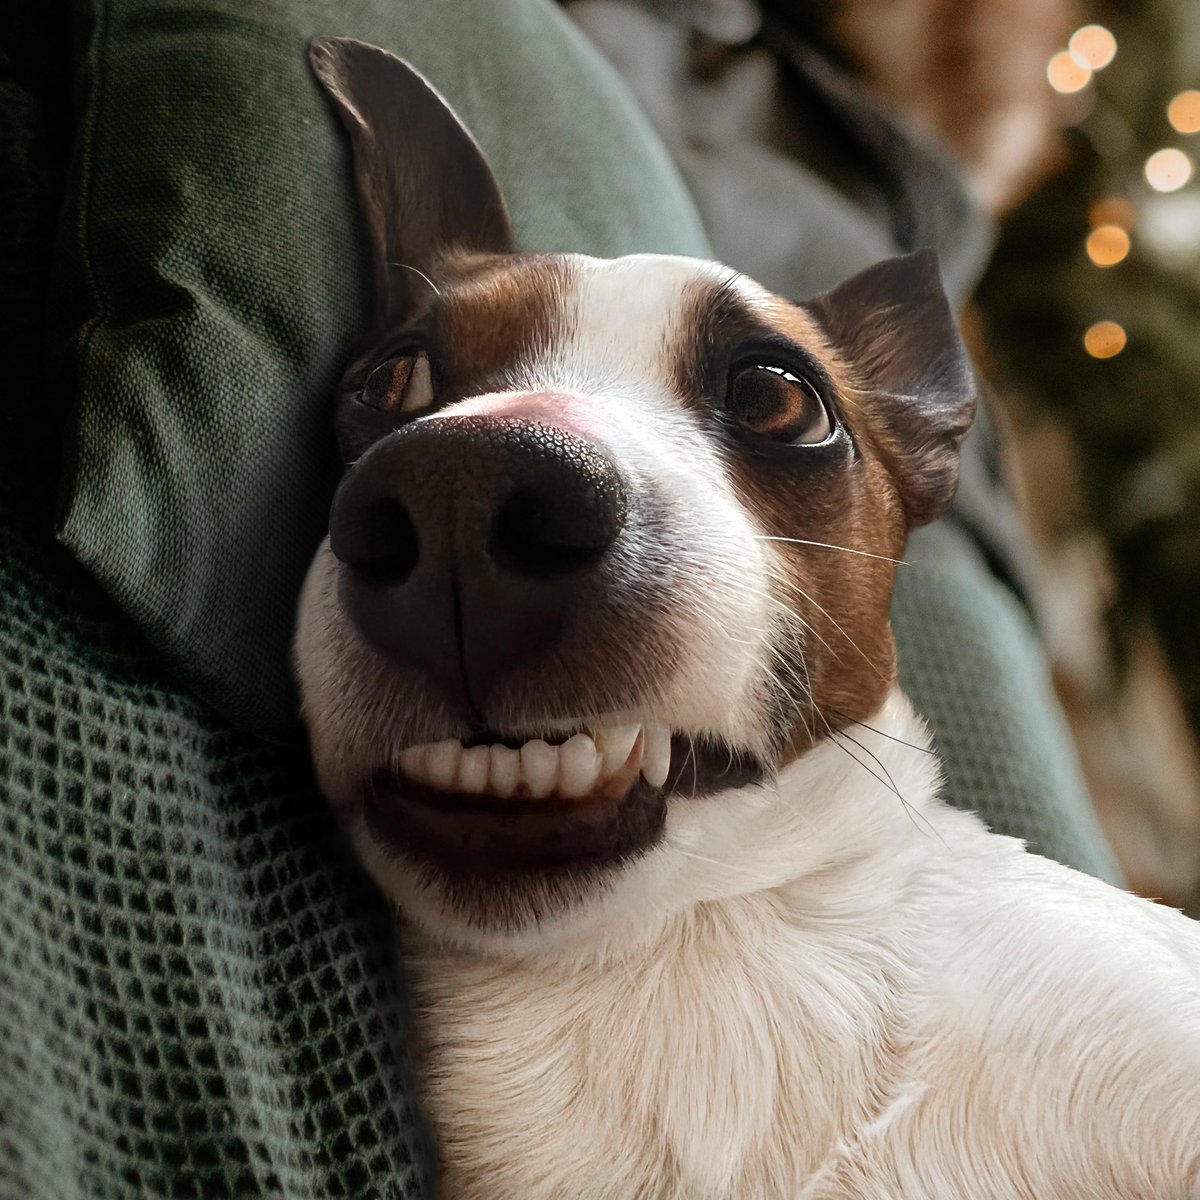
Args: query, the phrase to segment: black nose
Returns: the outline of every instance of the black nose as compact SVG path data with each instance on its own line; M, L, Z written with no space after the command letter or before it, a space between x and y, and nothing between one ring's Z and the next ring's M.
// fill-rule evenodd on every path
M337 492L331 516L331 549L343 565L340 588L342 606L364 637L399 661L425 669L441 687L449 701L478 720L494 685L515 669L545 656L560 642L569 613L586 602L600 584L606 554L623 528L628 508L617 466L595 445L556 427L493 417L447 417L415 422L375 444L350 471Z

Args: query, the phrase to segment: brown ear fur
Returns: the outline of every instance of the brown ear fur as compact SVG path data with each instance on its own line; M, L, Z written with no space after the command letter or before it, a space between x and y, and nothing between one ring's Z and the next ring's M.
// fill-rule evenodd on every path
M941 283L935 253L925 250L876 264L806 304L863 388L879 437L879 446L898 485L910 527L930 522L947 509L957 488L960 445L972 423L975 409L974 385L966 354Z
M311 42L310 63L352 139L358 200L369 232L379 322L384 327L402 322L408 310L416 272L426 271L448 249L506 254L513 251L511 224L497 183L480 148L439 93L411 66L384 50L353 39L321 37Z

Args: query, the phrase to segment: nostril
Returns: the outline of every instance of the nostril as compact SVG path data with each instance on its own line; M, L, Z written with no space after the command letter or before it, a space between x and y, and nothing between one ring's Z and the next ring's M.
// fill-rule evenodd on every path
M581 503L576 499L559 494L525 489L512 494L501 506L493 525L490 548L491 556L502 565L526 577L543 578L577 571L595 562L611 544L620 528L620 520L603 506Z
M345 560L349 568L366 583L376 585L393 585L402 583L416 566L419 558L419 540L416 528L407 509L401 501L389 496L377 500L360 513L352 554Z

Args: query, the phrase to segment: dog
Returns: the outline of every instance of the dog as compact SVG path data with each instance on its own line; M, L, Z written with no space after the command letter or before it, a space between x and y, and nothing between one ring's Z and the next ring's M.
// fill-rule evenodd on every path
M931 252L885 261L804 304L782 299L720 264L650 254L606 261L576 255L516 253L501 193L480 149L435 90L399 58L357 41L318 38L310 60L349 134L375 278L376 325L339 389L336 430L346 469L300 600L294 661L318 780L371 875L397 908L419 1094L440 1148L440 1195L455 1200L834 1200L1200 1198L1200 925L1034 854L938 799L939 772L926 729L898 688L888 601L908 530L943 513L956 490L958 447L974 415L972 378Z

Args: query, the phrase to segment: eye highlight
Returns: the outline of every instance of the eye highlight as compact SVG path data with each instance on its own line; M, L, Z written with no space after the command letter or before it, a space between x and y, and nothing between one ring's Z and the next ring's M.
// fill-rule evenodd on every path
M822 443L831 436L833 427L827 406L810 382L780 366L762 363L737 366L731 375L724 407L726 413L740 424L758 435L793 445L810 445Z
M428 355L420 352L391 356L377 365L370 372L358 397L359 401L368 407L378 410L405 413L428 407L433 401L432 378Z

